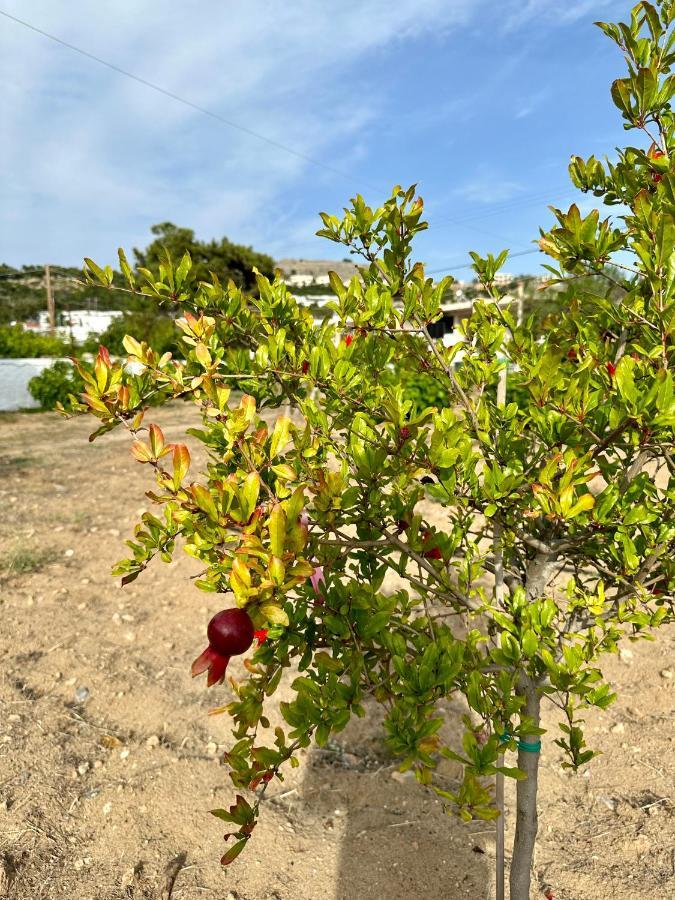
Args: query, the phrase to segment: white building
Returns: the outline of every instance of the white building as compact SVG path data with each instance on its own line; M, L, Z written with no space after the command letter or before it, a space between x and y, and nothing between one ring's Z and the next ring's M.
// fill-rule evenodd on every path
M59 312L55 331L57 335L67 340L71 339L77 343L82 343L91 335L99 334L105 331L113 321L124 314L118 310L92 310L82 309L63 311ZM50 329L48 311L41 311L38 315L36 328L30 329L30 325L24 325L25 328L45 334L49 333Z

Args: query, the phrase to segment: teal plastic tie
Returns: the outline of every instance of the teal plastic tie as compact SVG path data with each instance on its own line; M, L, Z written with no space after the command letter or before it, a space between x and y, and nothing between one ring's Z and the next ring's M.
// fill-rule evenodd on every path
M526 752L533 753L537 753L541 751L542 745L541 740L538 740L534 743L526 743L522 741L518 741L518 749Z

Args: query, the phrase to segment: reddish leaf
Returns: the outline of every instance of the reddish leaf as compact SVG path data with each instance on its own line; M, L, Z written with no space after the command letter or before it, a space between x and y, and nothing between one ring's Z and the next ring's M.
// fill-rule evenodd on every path
M244 838L236 843L225 853L221 859L221 864L224 866L231 864L242 851L248 840L248 838Z

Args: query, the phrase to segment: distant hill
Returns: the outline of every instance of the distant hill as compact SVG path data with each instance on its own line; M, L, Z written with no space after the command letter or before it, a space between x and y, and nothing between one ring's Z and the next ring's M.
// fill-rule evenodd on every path
M315 279L325 276L331 271L335 271L338 276L343 280L351 279L357 272L357 267L354 263L338 260L311 260L286 258L275 261L275 267L279 269L288 277L295 275L306 276Z

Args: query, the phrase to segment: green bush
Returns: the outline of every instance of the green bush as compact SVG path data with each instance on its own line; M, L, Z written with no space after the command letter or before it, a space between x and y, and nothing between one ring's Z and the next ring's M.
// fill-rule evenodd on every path
M70 394L80 394L84 389L84 384L82 378L70 362L59 360L29 381L28 388L31 395L40 405L42 409L49 410L55 409L57 402L68 407Z
M394 386L399 386L403 389L404 399L413 401L413 409L411 413L415 416L430 407L442 409L448 405L449 397L447 387L432 375L418 370L413 370L407 366L389 367L381 373L380 380L383 385Z
M124 335L133 334L138 339L146 342L161 354L168 352L180 357L185 354L185 347L181 341L172 318L157 310L146 301L146 309L128 312L122 316L114 319L105 331L99 335L91 335L83 344L83 352L97 354L99 345L104 345L113 356L127 356L123 343Z
M19 324L10 326L0 326L0 358L30 358L68 355L71 351L70 344L57 337L48 336L25 331Z

